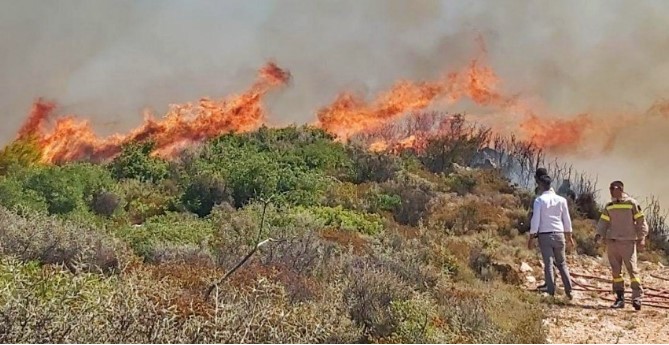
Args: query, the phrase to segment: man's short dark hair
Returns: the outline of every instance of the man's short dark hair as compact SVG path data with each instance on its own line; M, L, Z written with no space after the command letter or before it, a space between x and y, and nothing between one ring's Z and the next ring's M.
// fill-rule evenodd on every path
M547 169L545 168L537 168L535 172L535 178L538 179L543 176L547 176L548 174Z
M538 177L538 182L539 186L540 186L547 189L550 188L552 182L552 178L550 176L546 175L541 175L543 176Z
M609 188L611 189L618 188L622 190L624 190L624 185L622 181L617 180L612 182L611 183Z

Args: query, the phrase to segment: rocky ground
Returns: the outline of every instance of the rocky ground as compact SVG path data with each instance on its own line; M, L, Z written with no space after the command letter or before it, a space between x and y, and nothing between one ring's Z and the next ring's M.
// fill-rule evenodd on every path
M639 262L642 282L646 290L645 303L641 311L635 311L629 302L623 310L610 309L613 300L606 300L601 297L614 298L611 292L585 291L575 291L573 301L567 300L562 292L560 282L558 296L552 299L547 297L548 316L545 322L549 331L548 342L553 343L669 343L669 281L661 278L669 278L669 267L647 262ZM580 290L610 290L610 273L607 258L595 258L579 255L571 255L568 260L573 276ZM543 269L538 259L533 262L521 264L521 270L525 276L527 289L533 289L543 281ZM664 305L667 309L650 306L654 302L658 305ZM629 290L629 277L625 275L627 287ZM627 293L625 297L631 297L631 293ZM576 276L580 274L588 277Z

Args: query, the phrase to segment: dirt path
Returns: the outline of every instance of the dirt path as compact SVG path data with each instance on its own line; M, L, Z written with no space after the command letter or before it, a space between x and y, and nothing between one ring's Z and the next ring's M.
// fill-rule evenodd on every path
M636 312L628 302L623 310L614 310L609 308L613 301L601 300L600 296L614 297L612 293L599 293L587 291L575 291L573 300L569 301L562 295L556 297L557 303L548 304L548 316L545 322L549 332L548 339L549 343L669 343L669 309L662 309L644 306L641 311ZM570 256L568 260L572 272L600 277L608 280L610 276L608 263L604 258L597 259L584 256ZM639 266L644 287L669 291L669 281L652 277L651 275L669 277L669 268L646 262L640 262ZM543 281L543 270L538 261L525 268L528 279L527 288L535 288L534 280ZM573 277L577 283L603 289L610 290L610 283L591 278ZM629 277L626 275L626 285L629 290ZM651 297L646 296L644 301L650 302ZM646 293L653 293L646 288ZM629 292L625 297L632 297ZM666 303L669 307L669 296Z

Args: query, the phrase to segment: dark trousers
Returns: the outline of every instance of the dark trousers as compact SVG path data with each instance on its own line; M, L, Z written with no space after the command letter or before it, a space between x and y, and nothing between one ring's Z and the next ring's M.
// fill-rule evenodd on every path
M569 272L566 261L566 241L563 233L557 233L541 234L538 235L538 241L542 256L544 265L544 272L547 292L552 295L555 293L554 269L554 265L556 266L560 274L564 286L565 292L571 292L572 288Z

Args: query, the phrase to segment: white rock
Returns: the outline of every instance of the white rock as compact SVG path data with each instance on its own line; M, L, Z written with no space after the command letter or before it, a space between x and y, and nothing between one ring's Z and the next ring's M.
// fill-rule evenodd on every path
M528 283L532 284L536 283L536 278L533 276L527 276L526 279Z
M523 272L529 272L533 271L532 267L528 264L526 262L522 262L520 267L520 271Z

